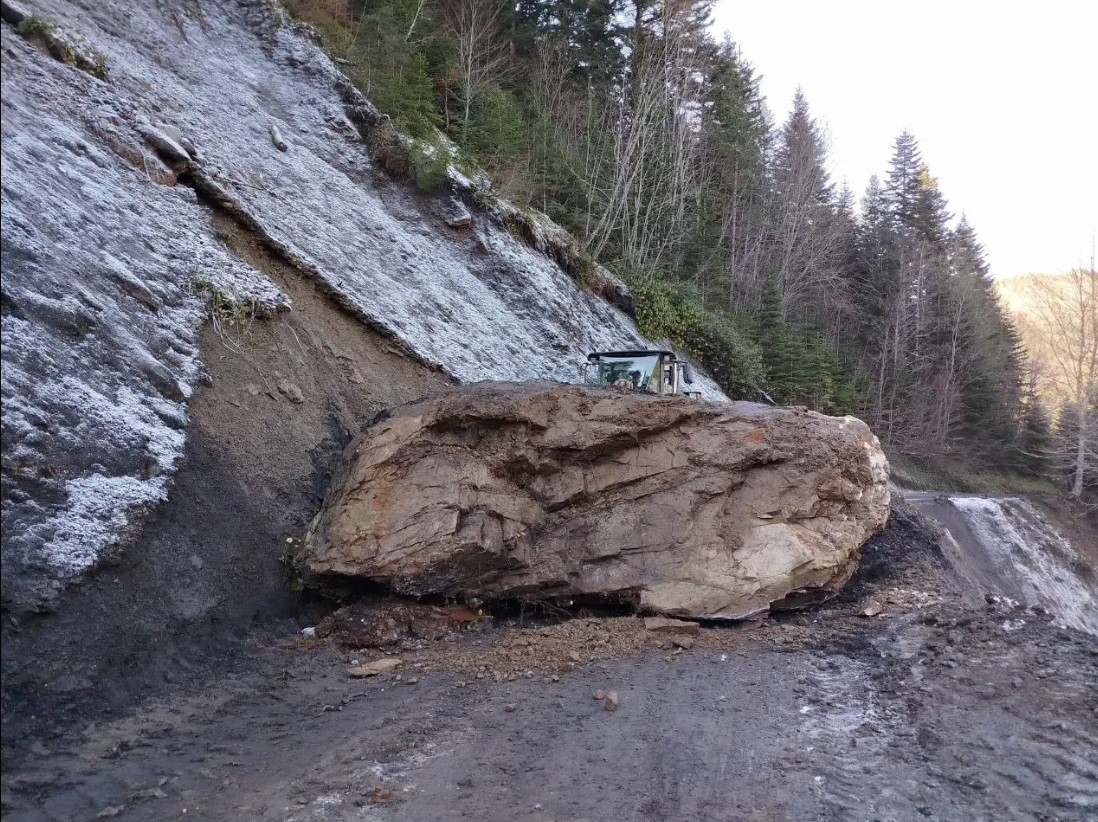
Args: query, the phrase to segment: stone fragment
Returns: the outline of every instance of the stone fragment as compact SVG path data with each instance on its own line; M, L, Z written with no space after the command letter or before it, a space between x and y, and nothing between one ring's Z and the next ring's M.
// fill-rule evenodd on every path
M399 667L403 663L400 658L391 657L389 658L383 658L364 664L351 667L348 671L349 675L356 678L364 678L376 676L380 674L392 671Z
M603 704L606 711L615 712L620 708L620 698L616 691L609 691L607 694Z
M166 799L169 795L159 787L152 787L137 791L130 797L134 800Z
M646 617L644 620L644 626L646 630L658 633L677 633L697 635L700 631L700 625L696 622L656 616L654 617Z
M278 391L294 404L299 404L304 402L304 396L299 386L288 380L284 379L280 379L277 384Z
M166 162L188 164L191 159L187 151L174 140L162 131L158 129L148 129L143 133L146 139Z
M671 638L671 642L674 646L685 650L689 650L694 646L695 640L693 636L685 635L676 635Z
M283 137L277 125L271 122L270 129L270 134L273 144L279 151L284 152L288 151L289 145Z
M317 627L318 636L330 639L347 648L383 648L396 647L408 639L435 641L478 620L480 617L465 606L436 606L413 602L364 600L336 610L321 620Z
M193 142L188 137L183 137L177 142L188 154L193 159L200 159L201 156L199 151Z
M379 786L371 789L368 794L368 797L371 802L378 803L387 803L391 801L393 797L393 793L391 789L383 788Z
M444 216L444 220L449 227L454 228L467 228L473 225L473 217L465 205L455 198L451 200Z

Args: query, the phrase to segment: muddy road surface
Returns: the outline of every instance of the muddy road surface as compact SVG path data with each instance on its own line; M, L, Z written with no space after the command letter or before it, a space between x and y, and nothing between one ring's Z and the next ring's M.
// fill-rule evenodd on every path
M5 820L73 819L482 820L1084 820L1098 817L1098 639L1063 625L1043 609L987 595L977 606L941 551L900 523L870 543L858 575L838 599L824 606L752 625L705 627L684 649L645 629L639 619L594 617L557 624L490 618L438 642L410 643L397 670L364 680L348 677L347 667L385 654L278 636L255 642L233 667L200 688L168 695L118 719L6 748L3 799ZM616 692L621 706L612 712L594 692Z

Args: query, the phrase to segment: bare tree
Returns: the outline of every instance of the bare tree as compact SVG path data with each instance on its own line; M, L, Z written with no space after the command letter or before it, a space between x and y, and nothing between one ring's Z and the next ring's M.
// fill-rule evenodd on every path
M595 257L615 243L623 263L632 271L649 273L673 263L676 253L689 232L689 202L703 190L705 165L700 162L701 143L691 87L697 72L698 57L688 38L669 25L661 38L642 38L635 54L628 88L604 109L604 129L611 139L588 181L593 210L587 241Z
M1057 452L1072 469L1069 495L1077 500L1082 497L1086 480L1098 471L1098 431L1093 430L1098 399L1098 276L1092 263L1090 269L1078 268L1061 277L1035 279L1032 286L1032 301L1023 319L1033 356L1040 361L1046 390L1061 401L1062 413L1071 415L1071 420L1061 421Z
M466 127L469 121L473 97L475 93L500 80L510 55L509 46L500 33L500 22L503 5L499 0L449 0L442 5L442 19L457 39L459 80L463 113L462 126Z

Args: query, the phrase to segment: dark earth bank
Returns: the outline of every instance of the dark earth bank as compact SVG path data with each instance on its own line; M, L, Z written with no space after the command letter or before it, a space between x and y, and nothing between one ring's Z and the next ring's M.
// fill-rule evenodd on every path
M116 719L9 749L2 794L5 819L119 819L422 820L449 819L884 820L1083 820L1098 814L1098 694L1098 641L1086 634L1054 627L1048 614L991 597L971 608L936 544L912 514L900 510L886 530L867 545L860 571L839 598L823 606L753 624L705 627L687 651L665 641L633 642L646 632L636 617L596 617L555 624L516 617L489 619L438 642L411 642L393 654L336 649L319 640L252 637L234 669L213 676L200 688L181 688ZM403 667L369 680L348 677L348 665L387 655L402 657ZM608 712L594 691L616 691L621 708Z
M247 320L227 326L202 325L201 346L206 378L191 398L185 456L168 500L150 513L132 544L67 592L53 613L3 615L3 733L5 770L12 741L35 738L129 708L140 698L207 680L212 671L220 671L253 629L291 619L302 605L284 563L289 539L300 537L318 508L347 442L379 411L452 385L450 379L407 355L406 351L347 312L325 289L266 248L260 238L224 214L213 213L213 228L233 253L270 278L293 300L294 310L273 318Z

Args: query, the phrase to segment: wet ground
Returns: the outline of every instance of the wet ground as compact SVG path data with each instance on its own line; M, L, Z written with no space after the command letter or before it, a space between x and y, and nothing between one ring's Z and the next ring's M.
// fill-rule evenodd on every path
M909 820L1080 820L1098 817L1098 638L1058 626L1044 611L1000 600L970 605L937 549L896 525L868 547L860 572L838 601L752 626L704 628L687 651L656 635L647 643L641 621L618 618L519 628L515 619L486 621L441 641L409 644L399 669L368 680L348 677L349 665L387 654L277 637L255 642L234 668L201 688L146 704L123 718L7 751L3 792L4 820L71 819L444 820ZM621 708L610 712L592 695L598 690L617 692Z

